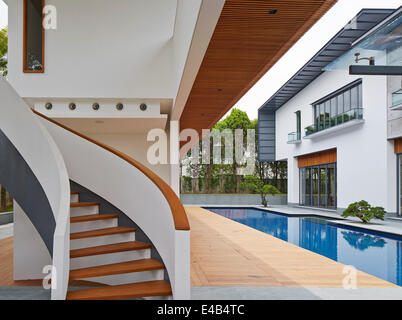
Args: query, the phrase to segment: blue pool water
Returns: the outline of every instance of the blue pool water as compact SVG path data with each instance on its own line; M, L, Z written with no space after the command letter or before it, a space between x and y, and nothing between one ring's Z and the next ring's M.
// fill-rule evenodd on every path
M359 229L347 228L334 224L329 220L313 217L298 217L288 216L263 210L248 208L205 208L225 217L266 233L273 236L347 265L351 265L360 270L385 280L402 286L402 238L369 232L363 232Z

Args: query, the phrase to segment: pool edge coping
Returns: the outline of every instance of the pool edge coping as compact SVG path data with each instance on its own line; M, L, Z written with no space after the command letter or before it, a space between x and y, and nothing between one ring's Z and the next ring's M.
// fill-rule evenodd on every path
M357 220L352 220L343 218L337 214L329 212L327 213L321 213L316 212L308 213L297 213L278 211L277 209L283 210L286 208L278 208L274 206L268 207L249 205L196 205L202 208L249 208L256 209L273 212L279 214L288 216L301 217L313 216L332 220L329 222L350 228L355 228L361 230L365 230L369 232L375 232L380 233L386 235L393 236L402 237L402 227L400 230L392 227L375 224L371 224L365 225ZM308 210L303 208L302 208L302 210ZM359 226L355 224L360 223ZM384 230L384 227L388 229ZM389 227L392 230L388 230Z

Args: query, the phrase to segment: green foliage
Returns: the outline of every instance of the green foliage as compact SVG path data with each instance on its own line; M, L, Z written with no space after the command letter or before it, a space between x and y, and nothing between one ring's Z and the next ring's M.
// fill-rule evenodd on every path
M183 176L183 188L185 192L189 192L192 191L192 179L191 177Z
M374 218L381 220L384 220L385 211L384 208L380 207L373 207L366 201L365 200L361 200L361 201L350 204L347 209L343 212L341 216L345 218L350 216L355 217L357 217L362 220L363 223L367 223Z
M205 136L204 139L210 139L210 154L211 160L209 164L202 163L186 165L187 173L192 177L199 178L199 191L207 193L215 192L220 193L231 193L236 194L240 193L242 176L239 176L239 172L244 166L235 162L235 151L233 149L233 164L228 163L214 164L212 159L213 153L213 141L212 136ZM256 157L255 162L255 172L250 174L257 177L266 184L272 184L284 194L287 190L286 178L287 180L287 162L282 161L270 162L260 162ZM244 136L243 138L244 148L246 148L246 139L247 129L255 129L255 138L256 154L258 154L258 119L250 120L246 112L233 108L228 116L216 124L213 129L221 131L230 129L233 134L233 147L235 144L235 129L243 129ZM222 137L221 145L222 155L222 159L225 155L225 150L226 138ZM199 158L204 155L201 147L202 143L200 141L199 146ZM190 157L190 151L187 156L187 161ZM222 181L216 177L224 177Z
M233 176L225 176L224 187L224 192L227 193L231 193L234 188L234 183Z
M246 176L243 181L242 184L242 188L251 190L256 193L259 193L261 197L263 207L267 207L267 203L266 196L269 195L275 195L280 194L280 192L276 187L271 185L265 184L262 180L255 176Z
M8 43L8 27L6 27L0 30L0 73L4 76L6 76L8 71L7 70L7 63Z
M215 125L214 128L219 130L221 131L225 129L233 129L231 130L240 129L248 129L252 128L251 124L252 124L246 112L240 110L235 108L234 107L231 111L230 115Z

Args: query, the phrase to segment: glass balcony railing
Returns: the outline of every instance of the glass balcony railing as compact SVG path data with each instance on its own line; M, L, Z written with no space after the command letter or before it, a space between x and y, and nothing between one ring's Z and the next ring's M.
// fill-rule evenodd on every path
M289 143L293 143L297 141L300 141L301 139L301 133L299 132L293 132L288 134L288 141Z
M331 117L326 113L325 118L323 114L318 120L317 118L316 124L309 126L305 128L305 132L306 136L308 136L314 133L322 131L353 120L359 119L363 119L363 108L356 108L338 115Z
M397 105L402 105L402 89L401 89L396 92L392 93L392 107L399 106Z

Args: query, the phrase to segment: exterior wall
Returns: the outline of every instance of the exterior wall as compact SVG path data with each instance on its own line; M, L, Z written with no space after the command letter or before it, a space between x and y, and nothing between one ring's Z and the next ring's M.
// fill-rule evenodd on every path
M258 153L259 161L275 161L275 111L264 111L262 110L258 112L258 132L259 136L258 143Z
M261 205L261 195L215 195L199 194L201 195L193 194L181 194L180 197L181 200L184 205ZM287 195L278 195L276 196L267 196L266 198L269 205L287 205Z
M6 212L4 213L0 213L0 226L3 225L8 224L13 222L13 212Z
M347 84L361 77L358 76L350 76L346 70L325 72L276 112L276 160L288 159L288 203L299 204L299 171L297 165L297 156L314 152L337 148L337 208L345 208L352 202L364 199L368 201L373 205L383 206L388 212L396 212L396 160L392 142L387 141L387 82L385 76L363 76L362 90L363 98L364 118L365 122L358 126L348 128L342 131L312 139L302 139L302 144L287 144L287 134L295 131L295 112L301 109L302 135L304 137L304 128L313 123L313 110L311 103L329 94Z
M45 55L44 60L45 74L23 73L23 0L13 0L8 4L9 16L9 81L19 95L41 112L53 117L43 106L48 101L52 102L58 117L70 117L71 113L66 106L72 101L77 104L77 110L73 112L75 118L95 117L91 106L93 102L98 102L102 105L103 117L122 117L143 117L145 113L127 115L126 110L138 110L138 103L147 102L149 106L147 112L156 111L149 117L155 116L157 122L161 113L169 113L178 91L201 5L202 0L85 0L46 0L46 5L54 5L57 11L57 30L45 30ZM136 159L151 169L179 192L179 167L170 165L150 165L146 159L147 148L153 143L146 141L147 130L142 129L141 133L121 134L110 134L100 131L89 135L93 138L112 146ZM117 101L125 104L124 114L114 109ZM90 111L83 114L85 108ZM98 111L95 116L101 117Z
M47 0L46 4L55 6L57 10L57 30L45 30L45 74L22 74L23 14L23 0L14 0L9 2L9 81L22 98L46 97L81 98L174 98L177 92L196 20L201 0L179 0L135 0L85 0Z

